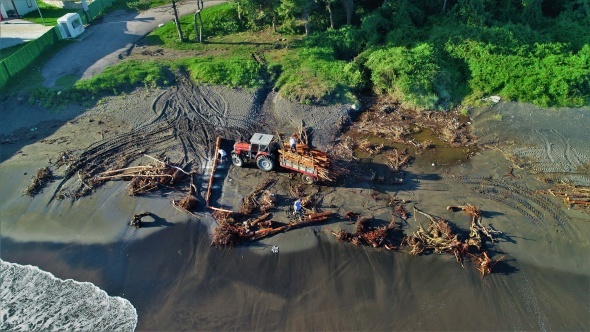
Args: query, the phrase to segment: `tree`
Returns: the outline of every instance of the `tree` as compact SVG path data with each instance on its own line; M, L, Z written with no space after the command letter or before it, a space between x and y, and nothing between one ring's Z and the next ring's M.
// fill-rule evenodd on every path
M194 13L193 20L196 35L196 39L200 44L202 41L202 32L203 24L201 14L201 12L204 6L203 4L203 0L197 0L197 11ZM197 27L197 18L198 16L199 26L197 30Z
M178 32L179 38L181 42L184 40L182 31L178 16L178 13L175 0L171 0L172 7L174 16L174 22L176 26Z
M336 2L334 1L336 0L320 0L321 3L322 1L325 5L326 11L328 12L329 18L330 28L332 29L336 28L334 26L334 22L332 8L332 3Z
M347 25L351 25L353 13L354 13L354 1L352 0L341 0L346 12L346 19Z

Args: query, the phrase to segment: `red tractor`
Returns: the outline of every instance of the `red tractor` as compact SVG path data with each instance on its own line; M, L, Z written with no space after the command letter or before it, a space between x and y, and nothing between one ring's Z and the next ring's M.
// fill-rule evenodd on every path
M258 167L262 170L267 172L273 170L278 164L278 166L301 174L304 183L311 184L321 179L331 181L329 171L329 160L325 152L313 149L304 144L298 144L295 151L291 151L290 147L284 146L273 140L273 135L257 133L251 137L250 143L244 142L238 142L234 144L234 149L231 154L232 158L232 162L235 166L242 167L245 162L255 161Z
M272 171L275 167L277 156L277 151L280 147L278 143L272 142L274 137L268 134L255 133L251 138L250 143L244 142L238 142L234 144L234 150L231 152L232 162L235 166L242 167L245 162L250 162L255 160L258 167L259 168L264 171Z

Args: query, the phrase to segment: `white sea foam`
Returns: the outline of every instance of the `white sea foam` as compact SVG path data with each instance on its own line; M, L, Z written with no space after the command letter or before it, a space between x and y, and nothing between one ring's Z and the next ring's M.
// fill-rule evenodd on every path
M34 266L27 266L6 262L0 259L0 331L54 331L58 330L79 331L134 331L137 323L137 311L128 300L118 297L112 297L92 283L58 279L48 272L43 271Z

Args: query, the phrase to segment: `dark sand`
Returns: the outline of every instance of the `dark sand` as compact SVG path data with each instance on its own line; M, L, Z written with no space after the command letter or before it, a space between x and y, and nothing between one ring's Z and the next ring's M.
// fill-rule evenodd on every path
M123 183L109 183L92 195L76 201L48 201L55 182L34 199L20 194L36 170L65 148L82 148L99 139L97 121L88 122L89 117L99 117L112 135L127 130L150 116L139 115L128 121L107 104L90 111L76 121L51 130L46 138L70 137L59 144L46 144L35 139L18 141L12 152L3 149L0 167L1 258L10 262L36 265L60 278L92 282L110 295L126 298L138 309L138 330L590 330L590 265L585 257L590 247L590 224L588 215L567 208L556 198L534 192L549 186L536 179L532 169L515 169L515 179L504 176L512 164L505 156L517 155L513 147L535 147L535 140L529 142L522 127L505 129L515 124L506 117L512 113L523 114L519 104L496 105L474 114L474 124L483 140L495 147L481 152L468 161L450 166L420 162L409 168L404 186L375 186L362 182L333 190L324 186L324 210L371 212L377 221L389 221L391 211L382 199L375 201L368 195L372 187L382 195L397 195L423 210L450 220L460 229L468 229L468 217L445 210L447 205L474 204L484 209L484 223L506 233L492 250L493 257L506 256L491 275L482 280L477 271L467 263L463 270L453 257L434 255L415 257L402 252L393 252L338 243L328 230L353 227L347 223L337 220L275 236L254 244L231 249L210 248L210 230L215 224L207 212L198 212L198 218L190 217L174 209L170 204L173 195L156 195L140 198L126 197ZM566 110L560 128L553 128L555 121L534 124L536 129L545 133L557 132L560 136L545 135L554 146L568 136L565 151L575 149L580 160L587 163L590 150L584 147L584 128L590 128L590 116L580 110ZM256 170L230 168L221 191L214 193L214 204L236 209L240 198L268 176ZM147 211L156 213L158 220L138 230L127 225L131 215ZM412 216L405 228L406 233L413 231L418 223L426 224L426 219ZM284 188L288 175L282 172L277 188ZM284 196L280 202L282 210L292 201ZM493 117L498 112L505 114L501 121ZM146 94L143 99L149 104L153 95ZM277 220L286 217L278 211ZM276 244L278 253L270 251Z

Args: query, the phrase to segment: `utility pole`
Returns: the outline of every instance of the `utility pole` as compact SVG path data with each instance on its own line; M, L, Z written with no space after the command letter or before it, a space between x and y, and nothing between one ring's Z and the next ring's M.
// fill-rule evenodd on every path
M35 0L37 9L38 9L39 14L42 20L44 26L46 26L45 22L39 7L38 4L37 0Z

